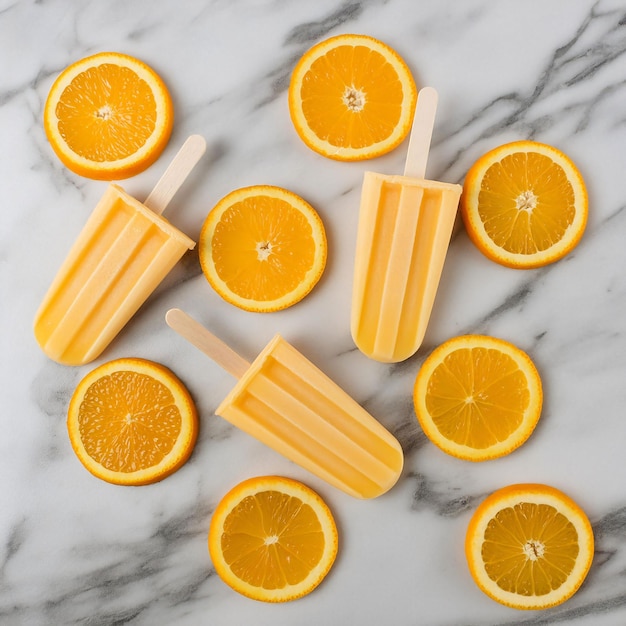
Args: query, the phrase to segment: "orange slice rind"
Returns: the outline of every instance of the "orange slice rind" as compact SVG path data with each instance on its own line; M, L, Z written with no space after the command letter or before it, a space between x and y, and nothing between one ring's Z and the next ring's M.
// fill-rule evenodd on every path
M510 453L524 443L532 433L540 417L543 397L541 381L536 368L528 355L512 344L501 339L482 335L465 335L450 339L438 347L426 358L417 375L413 393L416 415L424 432L431 441L446 453L464 460L481 461L498 458Z
M208 539L209 552L216 571L225 583L242 595L265 602L285 602L299 598L313 591L327 575L334 562L338 547L337 530L332 514L320 496L308 487L294 480L276 476L266 476L248 479L239 484L223 497L216 509L211 521Z
M71 445L82 464L95 476L110 483L122 485L143 485L161 480L181 467L189 458L197 438L198 426L197 412L191 396L183 384L170 370L155 362L136 358L123 358L104 363L87 374L77 385L69 405L67 425Z
M153 69L136 58L116 52L102 52L77 61L62 71L51 87L44 108L44 129L52 148L64 165L77 174L98 180L117 180L136 175L156 161L168 142L173 127L173 104L166 86Z
M320 279L325 267L327 255L327 243L324 226L317 212L304 200L290 191L275 186L259 185L235 190L220 200L208 215L201 230L198 247L201 267L209 283L224 300L247 311L260 312L278 311L296 304L310 292Z
M570 497L550 486L538 484L520 484L506 487L491 494L478 507L471 519L466 533L465 548L467 562L472 577L482 591L497 602L518 609L543 609L561 604L573 595L584 581L591 566L594 552L594 540L592 527L585 513Z
M289 110L296 132L308 147L326 157L343 161L353 161L373 158L389 152L402 142L411 128L417 96L417 90L409 68L401 57L385 43L366 35L344 34L320 42L305 53L294 68L289 87Z
M540 267L561 259L573 250L583 236L588 216L588 196L582 176L570 158L554 147L536 142L523 140L502 145L486 153L473 164L465 178L460 206L462 216L469 238L488 259L512 268L527 269Z

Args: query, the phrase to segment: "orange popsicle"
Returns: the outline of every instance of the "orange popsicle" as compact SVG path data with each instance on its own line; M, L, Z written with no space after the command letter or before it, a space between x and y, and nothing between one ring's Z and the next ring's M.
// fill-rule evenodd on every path
M417 351L423 339L430 317L456 215L462 186L424 179L437 102L437 93L433 88L425 87L419 93L404 175L388 175L366 172L363 182L356 248L351 318L351 332L356 345L365 355L382 362L397 362L407 359Z
M397 482L403 467L403 453L399 443L388 431L343 390L278 334L250 364L180 309L171 309L166 316L167 324L240 380L217 408L217 414L330 484L355 497L372 498L385 493Z
M36 315L34 326L35 336L43 351L53 360L68 365L79 365L87 363L98 357L183 255L195 246L194 242L160 215L205 150L206 144L202 137L195 135L188 139L144 203L138 201L115 184L110 184L89 218L52 283Z

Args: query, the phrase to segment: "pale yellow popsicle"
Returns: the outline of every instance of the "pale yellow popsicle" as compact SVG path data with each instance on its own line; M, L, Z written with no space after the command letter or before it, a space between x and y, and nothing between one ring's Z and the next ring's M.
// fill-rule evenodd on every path
M35 338L48 357L62 364L79 365L87 363L98 357L185 253L195 246L195 242L159 215L205 149L204 139L194 135L186 143L144 204L135 199L115 184L110 184L89 218L53 281L36 314L34 326Z
M399 362L412 356L421 345L430 317L454 223L462 189L460 185L424 180L424 174L438 96L431 87L420 90L404 176L365 172L363 183L356 246L351 319L351 333L357 347L369 357L382 362Z
M240 380L217 408L216 413L276 451L344 492L359 498L373 498L385 493L397 482L403 467L403 453L398 440L335 383L278 334L250 364L182 311L174 309L167 313L166 320L169 325L216 361Z
M364 178L358 228L351 317L351 332L356 345L365 355L382 362L397 362L407 359L415 353L421 344L429 321L455 219L462 186L407 177L366 172Z

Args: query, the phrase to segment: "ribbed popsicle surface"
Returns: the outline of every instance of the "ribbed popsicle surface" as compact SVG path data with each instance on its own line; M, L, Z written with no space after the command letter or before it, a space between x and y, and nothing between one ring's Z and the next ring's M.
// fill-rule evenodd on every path
M75 366L95 359L117 334L188 249L194 248L195 243L161 217L155 214L115 185L111 184L94 210L59 271L43 301L35 320L35 337L44 351L52 360Z
M351 323L352 336L359 349L365 354L379 361L392 362L402 361L415 353L421 344L431 313L457 211L461 190L459 185L420 180L402 176L387 176L366 171L363 184L356 252Z
M403 453L399 443L389 432L336 384L278 334L257 358L236 386L217 409L217 414L316 475L351 495L362 498L376 497L391 488L399 478L403 465Z

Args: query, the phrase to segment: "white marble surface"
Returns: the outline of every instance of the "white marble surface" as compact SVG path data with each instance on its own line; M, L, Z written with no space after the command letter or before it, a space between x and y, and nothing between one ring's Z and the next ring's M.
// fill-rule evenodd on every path
M623 0L442 0L299 1L293 0L86 0L0 0L0 180L4 191L0 219L2 437L0 441L0 623L12 625L130 624L134 625L349 624L440 625L564 624L603 626L626 624L626 272L626 183L624 153L626 142L626 9ZM188 254L98 362L78 369L56 365L40 352L31 331L33 315L60 262L106 185L76 176L63 167L51 151L42 128L42 107L53 79L68 63L100 50L115 50L141 57L161 74L174 96L177 117L170 145L155 166L123 184L131 194L145 195L188 134L201 132L209 143L208 155L169 209L170 219L194 238L212 204L233 188L260 183L285 186L316 206L329 232L330 256L323 280L303 302L283 312L261 316L240 311L220 300L202 276L196 253ZM302 53L315 42L341 32L366 33L388 42L407 60L419 85L432 84L441 97L428 175L457 183L480 154L508 140L530 138L557 146L575 159L589 187L589 227L579 247L567 259L537 271L514 271L489 262L472 245L461 227L454 236L425 344L415 357L397 366L369 361L354 348L349 332L350 289L360 186L364 168L394 173L402 168L406 144L376 161L352 164L329 161L305 148L289 120L286 92L291 68ZM394 490L373 501L357 501L329 487L212 414L233 380L166 327L162 316L171 306L183 307L251 358L277 330L330 375L401 439L406 455L405 472ZM170 366L191 389L203 418L200 436L191 460L173 476L148 487L122 488L99 481L86 472L70 449L65 426L66 406L77 381L98 363L124 355L150 358ZM588 511L597 538L595 560L584 587L565 605L542 612L520 612L497 605L475 587L466 568L462 546L466 525L479 500L497 487L524 481L546 482L566 491ZM531 353L546 385L543 419L527 444L506 458L478 465L447 457L425 439L415 418L410 395L415 375L429 350L450 336L471 331L504 337ZM311 596L283 605L265 605L237 595L216 576L205 545L211 512L222 495L242 479L267 472L293 476L315 488L331 506L340 529L340 554L328 578Z

